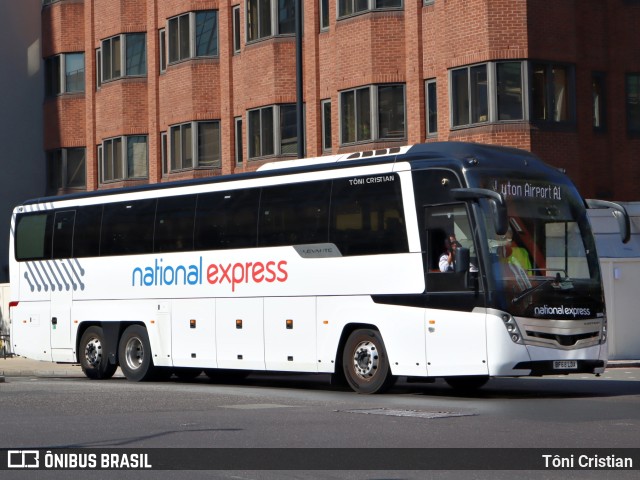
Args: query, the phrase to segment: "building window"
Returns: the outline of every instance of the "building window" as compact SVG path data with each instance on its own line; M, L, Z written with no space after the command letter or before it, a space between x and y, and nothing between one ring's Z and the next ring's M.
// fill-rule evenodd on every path
M146 76L146 34L142 33L136 33L134 34L124 34L115 36L102 41L101 46L102 71L101 82L115 80L123 77L138 76Z
M629 133L635 135L640 134L640 73L632 73L626 75L626 100L627 122L627 129Z
M488 111L488 91L487 64L472 66L453 70L451 74L452 114L452 125L455 127L486 122L489 120Z
M606 109L605 82L606 78L604 72L592 72L592 99L593 121L593 126L594 130L602 131L606 129Z
M403 7L403 0L338 0L338 18L354 15L373 10L400 9Z
M295 10L296 0L246 0L247 24L247 43L276 35L290 35L295 34Z
M166 46L166 29L160 29L159 32L159 70L161 74L166 72L167 65Z
M532 120L557 123L562 122L568 122L574 119L573 103L574 87L573 72L572 68L566 65L560 65L548 63L533 63L532 68Z
M324 100L321 102L322 122L322 148L323 152L332 152L332 142L331 119L331 100Z
M405 96L403 83L395 85L377 85L358 88L340 92L340 103L341 145L376 140L401 139L406 137L405 122Z
M85 92L85 68L84 53L67 53L53 56L45 59L45 92L47 97L55 96L67 93Z
M189 169L220 167L220 121L197 121L171 126L169 132L169 171L171 172Z
M423 0L423 6L429 6L434 4L435 2L435 0Z
M297 127L296 104L291 104L264 107L248 111L248 141L249 159L274 155L295 155L297 151Z
M204 10L202 11L192 12L168 19L168 42L169 64L196 57L211 57L218 56L218 10Z
M103 141L102 145L98 149L98 161L101 174L101 181L104 183L115 181L120 181L130 179L139 179L148 177L148 137L145 135L131 135L111 138Z
M527 64L519 61L506 61L502 62L492 62L455 69L450 72L451 108L451 127L464 127L491 122L521 121L525 119L526 99L522 92L526 91L524 70ZM435 97L435 84L433 93Z
M86 149L83 147L67 148L58 149L47 152L48 180L48 192L54 193L61 189L86 189Z
M329 0L320 0L320 30L325 31L329 29Z
M242 117L237 117L234 119L235 131L235 158L236 164L241 165L243 164L243 145L242 122Z
M426 130L427 136L432 136L436 135L438 130L437 121L437 102L436 79L430 79L425 82L425 95L426 103L425 107L426 115Z
M233 14L233 38L234 54L240 53L241 47L241 26L240 9L240 5L234 6L232 10Z
M160 136L161 138L161 151L162 171L163 175L168 174L168 137L167 132L161 132Z

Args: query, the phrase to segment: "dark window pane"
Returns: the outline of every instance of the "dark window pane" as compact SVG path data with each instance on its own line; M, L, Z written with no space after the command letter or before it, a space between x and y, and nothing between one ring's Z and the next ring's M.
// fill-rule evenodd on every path
M252 189L226 192L217 192L199 195L196 214L195 245L196 250L244 248L256 246L258 205L260 196L260 189Z
M626 96L627 118L627 128L630 133L640 133L640 74L628 74L626 77Z
M118 78L122 76L121 46L121 40L120 35L111 39L111 58L112 62L111 64L112 74L112 78Z
M364 88L356 90L356 109L357 132L357 141L369 140L372 139L371 124L370 88Z
M331 186L331 181L324 181L272 187L263 189L260 205L260 218L258 246L274 246L319 243L324 243L328 241L328 217L329 197Z
M332 146L331 118L331 102L327 101L322 104L323 126L323 150L331 150Z
M196 13L196 56L213 56L218 55L217 33L218 29L217 20L217 11L209 10L211 11L202 11Z
M408 246L401 195L400 180L396 174L379 175L346 179L334 180L331 201L330 241L336 245L344 256L408 252Z
M262 146L262 155L272 155L275 153L274 148L274 130L273 107L268 107L261 109L261 124Z
M153 253L153 234L156 199L138 201L107 204L104 207L103 223L101 239L101 256L141 254Z
M498 63L496 67L497 73L497 96L498 120L519 120L523 119L523 98L522 94L523 90L522 85L521 62L505 62L503 63Z
M180 58L179 28L178 18L171 18L168 24L169 32L168 36L169 44L169 62L177 62Z
M479 123L488 121L488 95L487 72L486 65L481 65L470 68L471 92L471 123Z
M189 14L179 17L179 59L182 60L191 57L190 48L190 25Z
M436 82L432 81L427 84L427 109L428 107L427 116L427 134L433 134L437 133L438 129L437 122L438 121L437 114L437 93Z
M295 7L297 0L278 0L278 23L279 27L278 34L291 34L295 33ZM302 1L297 3L301 5Z
M51 233L54 215L51 213L29 214L19 215L16 220L15 253L17 260L45 260L51 258Z
M467 68L452 71L452 113L453 117L452 122L453 126L469 125L469 97L468 74Z
M69 210L67 211L59 211L55 213L53 231L52 254L52 258L56 259L67 258L71 258L73 249L73 239L75 215L75 210Z
M85 76L84 53L65 54L65 90L67 93L78 92L83 92L85 88Z
M343 144L355 142L356 138L355 133L355 91L341 92L341 140Z
M45 94L48 96L54 96L61 93L60 72L60 56L55 56L45 59Z
M90 257L99 255L100 241L100 234L102 219L102 205L96 206L87 206L79 208L76 213L76 226L74 234L74 242L73 253L74 257Z
M261 141L261 133L260 126L261 122L260 117L260 110L253 110L248 113L249 131L249 157L251 158L258 157L262 155Z
M58 189L63 188L64 183L63 178L63 170L64 166L62 149L47 152L48 162L48 185L49 191L54 192Z
M280 154L297 154L297 109L295 105L284 105L280 107L280 125L281 147Z
M376 0L375 3L375 8L379 9L392 8L398 8L402 7L402 0Z
M534 65L533 69L532 86L532 97L533 103L532 114L534 119L539 120L548 120L547 89L546 67L543 65Z
M259 38L267 37L272 35L271 28L271 0L258 0L259 4Z
M193 248L193 240L196 202L197 198L196 194L191 196L166 197L158 199L156 218L156 223L154 241L154 252L158 253L171 252L191 251Z
M126 37L126 75L146 75L146 34L128 34Z
M404 87L400 85L382 86L378 87L379 138L403 138L406 136L405 127L405 112Z
M127 137L127 158L128 178L146 178L148 175L148 163L147 138L146 134L141 136L131 136Z
M85 148L68 148L67 153L66 180L66 186L70 188L82 188L86 187L86 160L85 155L86 151Z
M220 130L218 122L198 122L198 166L205 167L219 166L220 162Z
M241 48L241 36L240 7L233 7L233 24L234 46L234 52L239 52Z

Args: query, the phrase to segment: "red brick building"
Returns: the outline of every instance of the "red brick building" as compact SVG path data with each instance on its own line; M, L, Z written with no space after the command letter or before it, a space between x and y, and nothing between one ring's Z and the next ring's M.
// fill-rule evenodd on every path
M433 141L459 140L508 145L531 150L549 163L566 169L585 196L637 201L640 172L640 1L632 0L303 0L303 75L305 156L313 156ZM44 138L50 193L101 189L253 170L266 161L296 157L296 109L295 0L44 0L42 11L42 53L45 64Z

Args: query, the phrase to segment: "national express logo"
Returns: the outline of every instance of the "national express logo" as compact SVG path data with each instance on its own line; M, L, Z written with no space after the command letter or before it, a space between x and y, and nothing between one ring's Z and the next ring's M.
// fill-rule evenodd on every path
M286 282L288 278L288 273L286 269L287 261L283 260L276 261L272 260L264 262L240 262L224 264L214 263L204 266L202 257L199 257L198 263L189 265L165 265L162 258L155 260L152 266L134 268L132 272L132 286L137 287L168 286L192 286L205 284L230 286L233 293L238 285L253 283L258 284L263 283Z
M534 314L536 317L553 316L551 315L560 316L573 316L574 318L578 316L584 316L586 317L591 315L590 308L576 307L566 307L562 305L558 306L549 306L545 305L543 306L539 306L534 308Z

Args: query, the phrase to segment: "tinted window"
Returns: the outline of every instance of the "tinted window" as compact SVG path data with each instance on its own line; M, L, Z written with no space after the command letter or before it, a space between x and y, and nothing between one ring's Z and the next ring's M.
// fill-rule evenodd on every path
M100 204L95 206L88 206L79 208L76 212L73 251L74 257L86 257L99 256L100 252L100 232L102 220L102 211L103 207Z
M73 246L73 238L75 215L75 210L69 210L67 211L59 211L55 213L55 218L53 228L53 236L52 253L54 259L69 258L72 256Z
M253 189L203 194L198 196L195 232L195 249L199 250L256 247L257 225L257 218L260 189Z
M106 204L104 208L103 221L104 226L101 237L101 256L116 255L145 254L153 252L153 231L156 200L147 200Z
M17 260L39 260L51 258L51 229L53 221L53 212L48 213L19 215L16 220L15 253Z
M333 183L333 190L331 200L331 222L330 241L336 244L343 255L361 255L408 252L408 246L401 195L400 181L399 176L392 174L377 175L336 180Z
M328 242L328 211L331 182L325 181L273 187L263 189L260 206L259 246L277 246Z
M158 198L154 244L154 252L168 252L189 251L193 249L193 240L196 202L197 198L196 194L191 196Z

